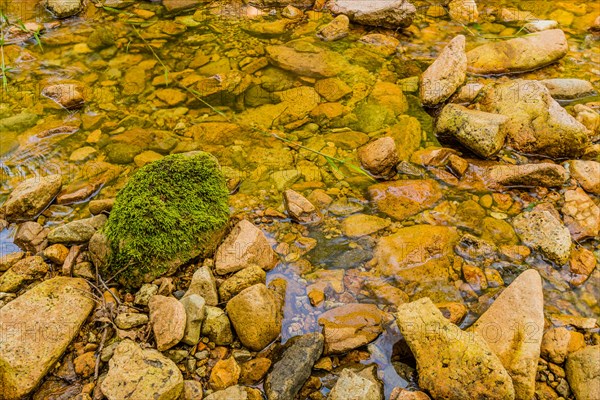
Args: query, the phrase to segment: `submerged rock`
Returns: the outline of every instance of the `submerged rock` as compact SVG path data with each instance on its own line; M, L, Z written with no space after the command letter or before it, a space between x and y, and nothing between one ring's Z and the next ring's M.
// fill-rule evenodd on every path
M458 243L459 237L457 230L450 227L426 225L417 225L399 229L397 233L380 239L374 252L374 259L377 264L377 269L383 276L392 277L402 283L412 282L447 281L452 270L454 254L454 246Z
M481 175L486 185L492 188L499 188L505 186L524 186L533 187L537 186L548 187L558 187L563 185L567 180L568 176L566 170L560 165L549 163L539 163L535 164L509 165L496 165L483 168Z
M16 186L2 206L1 210L4 214L5 219L10 222L14 222L33 219L39 215L54 199L60 191L62 184L62 179L61 175L50 175L48 176L31 178L23 181Z
M528 71L543 67L557 61L566 55L568 51L568 44L564 32L559 29L553 29L503 41L493 41L473 49L467 53L469 72L483 75L513 73Z
M81 326L87 318L94 305L88 284L81 278L56 277L40 284L9 303L0 309L0 325L3 331L3 339L0 343L0 363L2 372L0 376L0 398L11 400L22 399L37 386L63 354L69 344L77 335Z
M595 91L593 85L588 81L580 79L547 79L539 81L547 87L552 97L559 100L569 100L592 95Z
M319 29L317 33L318 37L325 41L335 41L343 38L347 36L349 31L349 18L345 15L338 15L333 21Z
M343 220L341 228L344 235L352 237L361 237L384 229L391 225L391 221L376 216L363 214L354 214Z
M302 386L310 376L312 368L321 355L323 350L324 338L320 333L310 333L305 335L294 337L288 341L279 359L273 366L264 383L265 392L269 400L286 400L295 398Z
M525 245L539 251L552 261L560 265L565 264L569 259L571 248L571 236L569 231L555 215L555 213L545 209L539 209L537 208L532 211L520 214L513 219L513 225L517 233Z
M71 110L81 108L85 102L84 93L84 88L79 84L58 84L45 87L42 91L41 94L51 99L66 109Z
M77 14L83 10L84 6L82 0L46 0L44 4L45 6L55 17L60 19L69 17Z
M410 25L417 9L407 0L389 0L367 1L339 0L332 0L327 7L335 14L343 14L348 16L352 22L364 25L374 26L378 26L391 29L402 28Z
M434 180L401 180L375 184L369 187L368 191L372 200L377 206L380 211L400 221L401 221L424 210L432 207L436 202L442 198L442 194L440 186Z
M579 156L589 141L589 132L586 127L569 114L559 103L554 100L546 87L538 81L524 80L514 80L492 85L486 88L479 102L482 111L500 114L510 117L505 127L508 131L507 144L518 151L530 154L541 154L553 157Z
M478 155L485 158L490 157L499 151L502 147L507 134L506 123L509 118L503 115L493 114L475 110L471 110L462 106L453 104L449 104L444 107L437 120L435 128L437 134L447 134L455 138L466 147Z
M542 280L539 274L535 269L529 269L517 277L500 295L491 306L475 323L470 330L479 334L487 343L492 351L496 354L511 377L515 392L515 400L528 400L534 398L536 376L544 327Z
M554 29L557 29L559 26L558 22L553 20L537 20L526 23L528 24L523 25L525 30L531 33L537 32Z
M286 45L273 45L266 48L269 60L273 64L281 68L295 73L299 75L320 78L334 77L349 66L343 56L335 52L317 47L306 41L299 40L291 42Z
M449 322L427 297L413 302L401 305L396 315L396 321L404 338L416 359L420 387L428 391L435 399L462 400L466 399L511 400L516 398L511 379L498 357L492 353L485 340L477 333L465 332L455 325Z
M448 99L464 82L466 78L467 63L467 59L465 51L465 45L466 41L464 35L458 35L450 41L446 47L441 51L438 57L427 69L421 76L420 89L420 96L423 104L430 107L438 105Z
M215 257L215 270L217 274L222 275L238 271L251 265L257 265L266 270L270 270L277 264L278 260L267 239L262 231L247 220L241 220L233 229L217 250Z
M210 154L201 152L167 156L138 170L118 194L109 218L103 230L111 245L112 252L106 266L99 266L108 277L120 271L117 279L125 285L137 287L162 275L172 273L182 264L201 254L208 255L214 251L229 218L228 191L217 160Z
M101 384L102 393L110 400L120 400L124 399L139 400L151 399L162 400L177 400L182 392L184 384L182 375L175 363L154 349L143 349L131 340L127 339L119 343L114 352L113 356L110 360L108 373Z
M452 20L463 24L467 24L477 22L479 14L475 0L453 0L448 3L449 10L449 14Z
M347 304L327 311L319 316L319 324L323 326L323 333L325 341L324 354L340 354L367 344L376 339L383 330L384 313L376 306L371 304L356 304Z

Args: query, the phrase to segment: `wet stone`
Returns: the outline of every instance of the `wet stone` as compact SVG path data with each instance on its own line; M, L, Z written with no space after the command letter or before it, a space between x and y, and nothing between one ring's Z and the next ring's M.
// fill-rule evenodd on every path
M287 342L278 361L274 363L272 368L265 381L264 385L265 391L269 400L285 400L294 398L308 378L315 363L322 354L324 341L323 336L319 333L311 333L302 336L298 336L291 339Z
M14 244L18 246L23 250L31 253L36 254L43 250L48 244L47 238L49 230L36 222L26 222L19 225L15 234L14 240Z
M301 223L312 224L316 224L320 223L323 217L319 210L307 199L299 193L291 189L288 189L283 193L284 203L291 218Z
M49 205L59 192L62 186L62 177L59 175L50 175L42 178L31 178L23 181L15 187L7 199L2 206L2 211L5 213L4 218L10 222L32 219L44 210Z
M421 100L425 106L434 106L448 99L463 83L466 78L467 60L465 49L465 36L459 35L452 39L449 43L442 51L433 63L421 76L420 93Z
M383 324L384 314L376 306L367 304L347 304L327 311L319 316L319 322L323 327L323 333L325 340L324 354L330 354L343 353L369 343L375 339L383 330Z

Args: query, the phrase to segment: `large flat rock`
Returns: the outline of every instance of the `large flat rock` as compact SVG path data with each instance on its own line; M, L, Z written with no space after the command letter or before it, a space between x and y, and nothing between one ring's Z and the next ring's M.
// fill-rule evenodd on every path
M553 29L503 41L491 42L475 48L467 53L469 72L485 75L492 74L514 73L528 71L543 67L557 61L566 55L568 51L568 44L564 32L559 29Z
M0 309L0 326L2 330L0 341L0 398L6 400L21 399L34 389L62 355L69 344L78 333L81 326L92 310L94 304L89 295L89 285L81 278L56 277L38 285Z

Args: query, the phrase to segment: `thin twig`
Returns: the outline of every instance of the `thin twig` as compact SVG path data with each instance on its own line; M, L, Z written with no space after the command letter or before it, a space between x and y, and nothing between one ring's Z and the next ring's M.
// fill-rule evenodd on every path
M109 326L105 324L103 328L103 331L101 340L100 344L98 348L97 354L95 362L94 377L94 381L95 383L98 379L99 375L99 370L101 358L101 354L103 350L107 335Z

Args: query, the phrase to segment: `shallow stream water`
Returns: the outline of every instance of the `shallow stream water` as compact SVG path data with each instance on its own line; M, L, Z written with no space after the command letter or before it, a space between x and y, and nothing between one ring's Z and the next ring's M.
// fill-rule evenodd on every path
M312 12L280 29L276 25L282 18L278 9L259 11L241 4L209 4L175 16L164 15L159 3L141 2L125 9L88 7L84 15L57 22L33 4L9 0L4 12L9 21L33 21L44 25L39 44L34 36L23 42L15 32L4 31L3 63L10 68L1 94L0 117L0 203L17 183L29 176L60 172L68 183L66 193L81 193L60 205L51 205L39 219L47 225L89 216L87 205L90 199L113 198L131 174L144 164L166 154L194 150L208 150L218 158L230 182L232 215L245 215L267 233L284 261L268 275L268 281L281 276L288 281L283 338L318 329L317 318L323 306L313 307L305 293L313 272L344 269L346 285L356 276L369 273L368 264L378 237L428 219L452 226L453 220L439 208L437 212L393 222L387 230L359 239L344 237L339 226L346 216L359 211L382 216L368 199L366 188L374 182L346 165L331 166L323 154L357 164L355 148L395 124L418 126L421 131L420 149L439 144L432 131L432 111L421 108L415 89L415 77L430 64L450 39L458 34L466 34L468 50L485 42L519 35L524 21L502 22L498 16L504 7L541 18L559 19L569 41L570 53L559 63L518 76L527 79L574 77L587 80L600 87L600 54L587 29L599 12L599 4L591 1L479 1L481 22L466 27L443 16L428 15L430 4L422 3L415 23L402 32L353 25L348 38L327 44L315 38L315 30L333 18L327 13ZM309 116L309 111L321 100L312 88L318 80L259 63L265 61L265 47L299 39L337 53L351 66L339 75L355 92L341 103L350 114L377 80L396 83L402 87L410 105L409 112L391 123L376 120L346 128L349 120ZM547 313L597 317L600 313L598 271L580 288L573 289L561 279L561 267L550 264L534 253L522 263L500 259L488 260L484 264L498 270L507 286L526 266L534 266L546 277L545 296ZM281 195L288 186L304 193L323 188L334 200L336 212L328 211L324 223L316 227L300 226L275 214L284 212ZM378 362L388 395L392 387L409 385L388 363L398 333L394 323L370 348L371 356L361 362ZM69 112L40 94L45 85L76 81L84 86L85 107ZM399 39L400 50L387 55L376 52L358 40L366 34L381 32ZM446 185L442 202L452 209L469 200L480 201L489 192L463 190ZM423 286L409 293L413 299L427 295L453 302L461 293L453 286L441 288ZM491 287L469 301L469 314L463 323L467 326L496 291ZM184 88L198 88L198 81L232 86L207 97ZM1 255L15 251L11 227L0 234ZM358 302L379 302L368 290L355 294ZM91 36L97 41L110 36L109 45L97 50L90 48ZM274 133L321 153L307 151L270 135ZM473 81L484 83L507 78L499 77L468 77ZM341 293L332 293L325 302L325 307L339 302ZM598 240L590 240L582 245L598 254ZM533 202L546 194L521 190ZM577 102L598 103L599 97L590 97ZM255 72L245 72L252 62L260 66ZM488 208L487 215L503 212Z

